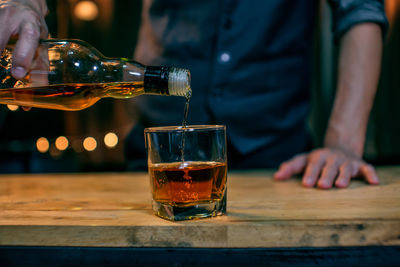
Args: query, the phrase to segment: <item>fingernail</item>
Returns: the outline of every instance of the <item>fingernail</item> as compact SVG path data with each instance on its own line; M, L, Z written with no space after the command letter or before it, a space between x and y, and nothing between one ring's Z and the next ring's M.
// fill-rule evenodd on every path
M372 184L377 185L380 183L379 178L378 177L374 177L372 183Z
M338 184L337 182L336 187L341 188L347 188L348 186L348 184L346 184L343 182L339 183Z
M19 66L12 69L12 75L16 78L23 78L25 76L26 72L26 70L22 67Z
M303 183L304 185L309 187L312 186L313 186L312 181L312 179L308 177L303 179Z
M326 189L330 187L330 185L328 181L321 181L318 183L318 187L323 188L321 189Z

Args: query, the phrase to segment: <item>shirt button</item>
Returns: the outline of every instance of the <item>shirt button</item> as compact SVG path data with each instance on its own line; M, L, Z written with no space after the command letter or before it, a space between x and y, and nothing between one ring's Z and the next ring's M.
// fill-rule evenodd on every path
M224 52L220 55L219 60L220 58L220 62L225 63L229 62L231 58L231 55L229 53L225 52Z

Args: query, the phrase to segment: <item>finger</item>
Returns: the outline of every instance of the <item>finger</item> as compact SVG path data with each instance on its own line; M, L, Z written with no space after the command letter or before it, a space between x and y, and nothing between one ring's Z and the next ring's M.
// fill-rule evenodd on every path
M335 186L339 188L346 188L350 183L350 182L352 175L352 168L351 164L347 163L345 163L340 166L339 171L338 177L335 183Z
M48 28L46 23L43 17L41 19L40 38L42 39L46 39L51 38L49 32L48 33Z
M338 165L341 163L335 158L329 160L323 169L319 180L318 181L317 186L322 189L328 189L332 187L334 181L338 174L338 169L339 169Z
M365 163L361 165L360 170L360 174L365 178L368 183L374 185L378 185L379 183L379 179L373 166Z
M0 27L0 54L6 46L10 38L12 32L12 28L10 27L2 27L4 26ZM1 23L0 25L6 25L6 23ZM3 21L4 20L0 21L3 22Z
M304 174L302 182L304 187L312 187L315 185L318 178L321 172L323 166L325 162L325 158L316 157L318 158L313 158L309 161Z
M306 165L307 161L307 156L306 154L302 154L296 156L292 159L281 164L278 170L274 175L275 180L281 180L288 179L292 176L301 173L304 169Z
M0 37L1 35L0 44L0 56L2 52L5 48L8 42L9 36L11 36L7 33L4 33L4 31L0 31Z
M24 77L31 64L33 58L37 47L39 42L40 34L40 26L35 23L30 22L22 24L18 41L15 48L13 58L12 74L15 78L20 79Z

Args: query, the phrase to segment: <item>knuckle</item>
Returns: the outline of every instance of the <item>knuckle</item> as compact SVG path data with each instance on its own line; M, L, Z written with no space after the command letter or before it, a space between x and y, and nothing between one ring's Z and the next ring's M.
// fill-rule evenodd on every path
M39 20L39 17L36 11L32 9L28 8L27 8L25 9L24 10L24 14L25 18L29 18L30 20L34 19L32 20Z
M292 158L295 160L302 159L306 157L307 157L307 153L301 153L296 155Z
M362 167L360 162L356 161L353 161L351 164L352 169L357 169L357 170L361 168Z
M368 164L364 164L363 167L365 170L366 171L370 172L374 171L374 167L372 165Z
M323 148L322 148L319 150L321 154L325 154L324 155L328 154L328 156L331 152L331 149L326 147L325 147Z
M314 160L324 161L328 158L326 157L329 156L329 152L325 149L320 149L313 151L310 156Z
M282 163L280 165L281 170L282 169L286 168L290 165L286 162Z
M339 157L336 155L332 155L327 158L327 162L326 165L332 167L339 166L341 162L340 161Z
M38 28L34 27L26 27L23 32L25 38L32 39L39 39L40 35L40 30Z
M320 158L321 158L321 153L318 151L317 151L310 153L310 154L308 158L308 162L309 161L311 162L316 160Z
M339 168L340 172L344 172L349 170L350 168L350 163L346 161L344 162L341 164L340 164Z
M31 10L27 10L26 13L27 13L24 20L23 24L21 25L22 29L22 30L27 37L34 38L39 38L42 30L47 30L47 27L44 26L46 25L42 23L40 18L38 16L35 11Z
M34 38L40 35L40 28L42 27L41 18L37 13L37 12L28 6L17 3L9 2L5 3L0 3L0 23L3 25L8 25L12 28L18 29L20 34L23 30L27 36L31 36Z
M324 153L324 151L322 150L315 150L311 155L315 157L321 157Z

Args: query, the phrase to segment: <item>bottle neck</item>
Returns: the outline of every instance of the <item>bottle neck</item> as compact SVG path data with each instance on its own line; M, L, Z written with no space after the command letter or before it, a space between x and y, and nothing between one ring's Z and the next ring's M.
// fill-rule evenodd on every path
M170 95L168 85L169 75L170 71L170 67L166 67L162 66L159 67L149 66L145 68L144 79L144 89L146 93L153 94Z
M186 69L170 67L162 66L149 66L145 68L144 79L144 89L146 93L154 94L169 95L179 96L190 97L191 93L190 82L190 72Z

